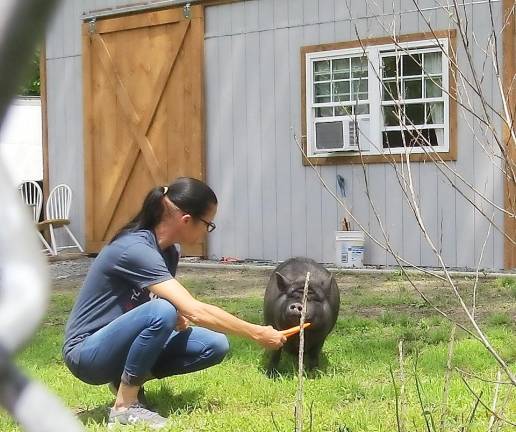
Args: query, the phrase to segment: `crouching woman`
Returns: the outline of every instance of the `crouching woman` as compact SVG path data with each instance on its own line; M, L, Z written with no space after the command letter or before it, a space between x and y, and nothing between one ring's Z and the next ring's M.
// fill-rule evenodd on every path
M179 255L175 244L194 244L216 228L213 221L217 210L217 199L211 188L199 180L183 177L164 187L155 187L148 194L138 215L103 248L92 264L67 322L63 352L66 365L77 378L92 385L109 384L117 397L109 414L108 425L120 424L144 423L153 428L165 427L166 419L147 408L142 385L147 381L201 370L222 362L229 348L226 332L251 339L268 349L280 349L286 340L285 336L271 327L256 325L242 320L215 306L196 300L175 278Z

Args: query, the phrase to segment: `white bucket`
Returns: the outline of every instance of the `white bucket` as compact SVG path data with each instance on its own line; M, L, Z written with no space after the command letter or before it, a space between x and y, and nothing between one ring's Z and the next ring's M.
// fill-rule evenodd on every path
M365 238L363 231L336 231L336 244L336 259L335 264L339 267L363 267L364 246Z

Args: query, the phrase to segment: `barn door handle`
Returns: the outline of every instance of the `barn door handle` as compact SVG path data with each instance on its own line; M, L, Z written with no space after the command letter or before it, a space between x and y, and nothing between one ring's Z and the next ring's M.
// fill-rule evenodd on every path
M191 5L192 4L188 3L183 7L183 12L184 18L189 19L191 19Z

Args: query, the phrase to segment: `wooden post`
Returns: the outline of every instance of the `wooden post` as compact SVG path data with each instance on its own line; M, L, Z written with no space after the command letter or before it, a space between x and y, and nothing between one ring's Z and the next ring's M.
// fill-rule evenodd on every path
M503 24L508 23L503 31L503 86L507 100L507 104L511 112L512 128L515 129L515 115L514 108L516 105L516 85L515 81L516 77L516 13L514 9L514 0L503 0ZM504 183L504 201L505 209L514 214L516 211L516 184L510 174L511 170L507 170L507 172ZM507 158L514 171L516 171L516 143L512 137L510 127L504 126L503 139L507 149ZM508 270L516 267L516 246L506 238L504 241L504 267ZM506 214L504 215L504 228L505 232L511 239L516 240L516 219Z

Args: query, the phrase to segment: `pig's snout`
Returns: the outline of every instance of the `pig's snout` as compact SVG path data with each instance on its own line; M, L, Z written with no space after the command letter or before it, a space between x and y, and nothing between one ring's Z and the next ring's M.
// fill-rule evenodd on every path
M303 305L300 303L293 303L288 306L288 314L291 315L295 316L300 317L303 309Z

